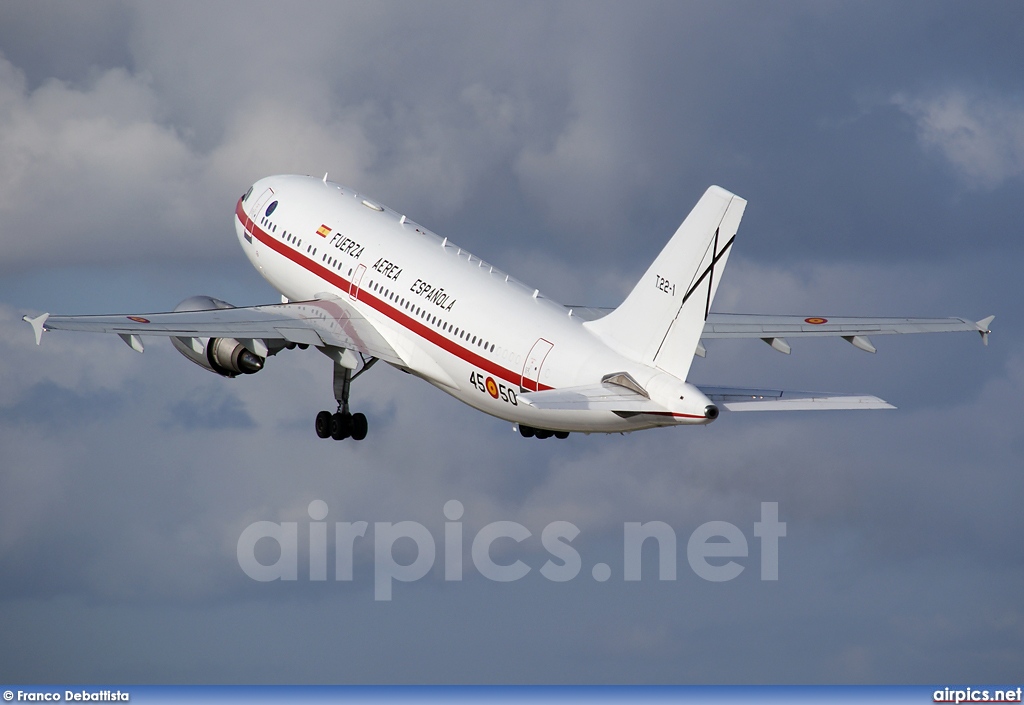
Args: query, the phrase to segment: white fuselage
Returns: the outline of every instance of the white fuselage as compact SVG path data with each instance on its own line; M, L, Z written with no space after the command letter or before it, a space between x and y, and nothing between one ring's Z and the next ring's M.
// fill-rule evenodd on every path
M561 306L423 227L345 187L312 177L276 176L260 180L236 206L235 225L241 246L256 269L291 302L338 297L371 322L407 364L401 366L476 409L510 421L549 430L615 432L670 425L708 423L703 410L710 402L696 388L664 372L617 353ZM607 375L625 371L668 411L627 416L605 411L537 409L517 400L521 393L597 384ZM277 205L267 217L267 207L276 201Z

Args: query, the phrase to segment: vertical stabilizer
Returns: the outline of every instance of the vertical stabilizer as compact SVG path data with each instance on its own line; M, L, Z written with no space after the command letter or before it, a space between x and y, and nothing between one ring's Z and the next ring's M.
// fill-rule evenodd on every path
M745 200L717 186L712 186L705 193L644 275L620 306L606 317L583 324L610 346L629 357L658 368L682 380L686 378L746 204Z

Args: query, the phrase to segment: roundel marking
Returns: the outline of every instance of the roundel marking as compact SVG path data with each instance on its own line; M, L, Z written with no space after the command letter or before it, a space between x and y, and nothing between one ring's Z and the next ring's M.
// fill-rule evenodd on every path
M485 385L488 392L494 399L498 399L499 395L498 385L492 377L488 377L485 382Z
M265 217L270 217L276 209L278 205L278 201L275 200L268 206L265 212Z
M804 319L806 323L814 325L818 325L823 324L828 322L828 319L821 317L812 317Z
M151 322L144 317L134 316L127 316L128 319L135 322L140 323L147 324Z

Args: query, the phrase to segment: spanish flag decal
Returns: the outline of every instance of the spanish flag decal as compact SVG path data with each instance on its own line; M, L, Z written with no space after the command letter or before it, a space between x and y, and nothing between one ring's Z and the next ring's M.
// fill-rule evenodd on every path
M325 238L330 234L332 229L325 224L322 224L317 230L317 234L322 237Z

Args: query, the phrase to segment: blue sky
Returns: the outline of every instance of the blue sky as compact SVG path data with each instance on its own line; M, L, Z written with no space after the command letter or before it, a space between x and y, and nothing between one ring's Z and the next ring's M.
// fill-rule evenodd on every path
M1017 3L373 3L34 3L0 5L0 639L0 680L75 682L274 682L759 683L1004 681L1019 676L1024 657L1022 357L1020 204L1024 193L1024 13ZM255 179L271 173L326 173L395 208L562 302L615 306L710 183L720 184L750 201L714 309L816 315L997 316L988 348L973 335L877 338L875 356L840 341L797 341L787 357L756 341L714 341L690 375L707 383L875 393L897 405L896 412L724 416L707 428L535 442L382 365L357 382L352 402L370 417L370 437L360 444L317 441L312 417L331 404L330 362L314 352L281 354L253 377L225 381L188 363L159 340L139 356L115 338L53 333L37 349L22 314L168 311L186 297L204 293L241 305L274 301L277 294L243 261L230 223L235 201ZM445 501L462 501L467 536L494 520L519 521L535 535L513 553L534 568L521 582L445 581L439 568L418 582L397 585L391 603L373 601L372 553L357 553L354 583L256 583L240 571L234 551L243 528L258 520L308 522L307 505L317 498L330 507L326 521L420 522L442 537ZM752 548L743 574L729 583L708 583L685 568L685 536L713 519L743 529ZM622 580L623 522L665 521L682 537L678 580ZM584 570L567 584L542 579L540 531L554 520L575 523ZM763 502L777 502L788 533L780 543L779 582L759 581L753 527ZM613 567L607 583L589 577L597 561Z

